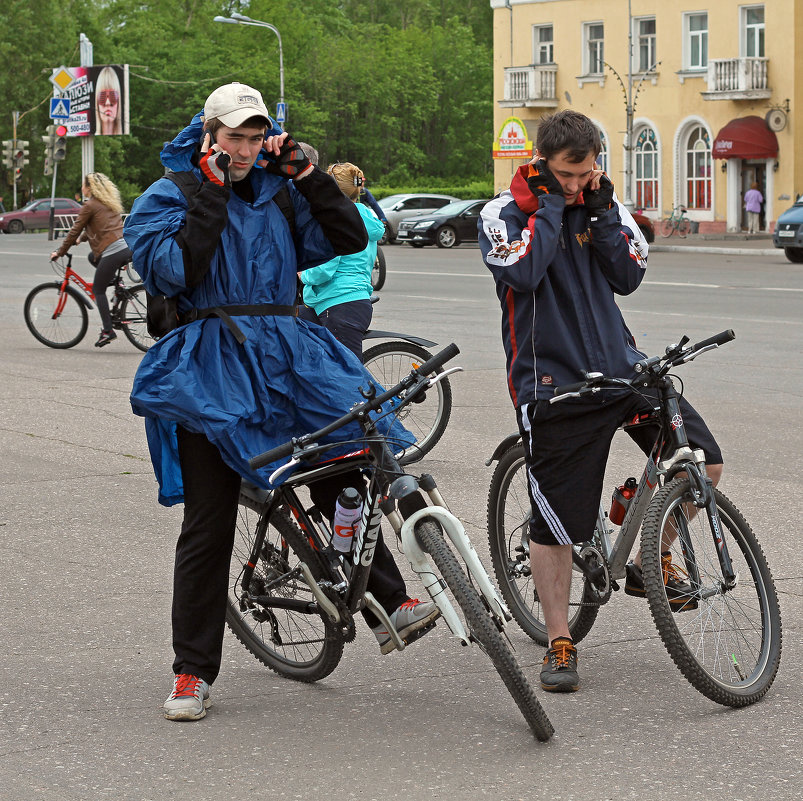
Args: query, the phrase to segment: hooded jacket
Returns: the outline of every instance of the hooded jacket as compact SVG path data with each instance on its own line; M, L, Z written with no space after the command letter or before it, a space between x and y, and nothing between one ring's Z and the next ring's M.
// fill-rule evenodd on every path
M507 383L515 408L535 400L553 397L555 387L584 380L584 371L598 371L608 376L631 377L633 365L642 357L615 301L615 294L628 295L638 287L645 273L648 245L629 212L614 198L613 208L591 217L581 198L569 207L562 196L546 194L537 199L527 187L527 164L515 174L510 187L485 205L478 222L480 247L485 263L493 275L502 310L502 336L507 359Z
M225 462L242 476L265 488L275 464L253 472L247 460L296 436L318 429L347 412L360 397L359 387L371 379L356 357L323 328L291 316L236 316L237 325L247 339L241 344L220 317L207 317L177 328L150 347L137 370L131 396L132 411L145 418L150 452L159 485L159 501L168 506L184 500L175 432L177 425L206 436L219 450ZM319 169L295 184L255 167L248 174L250 200L212 182L201 183L197 195L188 202L174 182L159 179L135 201L125 226L125 237L133 253L133 261L149 293L177 296L180 310L259 304L294 305L298 270L326 262L339 253L356 252L366 247L367 237L357 209L340 191L334 181ZM161 153L163 166L176 171L193 170L202 179L194 161L202 131L200 113ZM295 235L273 197L282 186L288 186L294 208ZM327 441L338 442L362 436L354 423L332 434ZM408 444L414 439L396 422L392 435ZM380 430L388 432L391 424L383 421Z

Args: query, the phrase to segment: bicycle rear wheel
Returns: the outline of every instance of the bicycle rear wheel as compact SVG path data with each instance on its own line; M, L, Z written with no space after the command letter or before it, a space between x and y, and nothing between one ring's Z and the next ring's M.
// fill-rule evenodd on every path
M24 319L29 330L38 341L52 348L63 349L72 347L79 343L85 335L88 327L88 312L77 290L68 285L63 292L61 282L50 282L35 287L27 296L24 305Z
M444 378L426 393L426 397L418 402L410 403L401 410L397 419L417 438L417 444L405 451L399 460L403 466L419 460L434 447L444 433L450 417L452 405L452 392L449 378ZM395 386L414 369L433 356L420 345L402 341L392 341L378 344L366 350L363 355L364 365L375 379L385 388Z
M125 335L130 342L141 351L146 352L156 340L148 333L147 324L147 311L146 292L144 284L124 289L125 297L120 306L120 313L119 323Z
M498 627L494 619L445 540L440 525L432 518L423 518L415 525L415 534L422 548L429 553L463 613L470 634L488 656L520 710L536 738L542 741L550 740L554 729L511 650L509 643Z
M344 638L330 618L315 605L315 599L303 577L295 570L302 561L307 564L316 580L325 579L325 569L312 548L282 507L269 519L264 516L262 505L241 494L230 576L226 620L231 632L259 661L282 676L304 682L313 682L328 676L338 665L343 653ZM275 600L275 604L261 605L243 598L241 579L244 566L251 554L255 538L261 530L267 531L248 590L251 596L268 595Z
M706 511L692 507L689 479L675 479L659 491L650 503L642 528L642 561L644 585L652 616L669 654L688 681L705 696L722 705L741 707L757 702L772 685L780 663L782 636L780 610L775 586L763 552L751 529L737 508L718 490L714 490L724 539L737 577L737 584L731 590L725 586L712 528ZM672 614L665 590L661 562L662 532L668 527L680 533L670 547L673 565L687 573L691 600L685 610Z
M689 219L683 216L678 222L677 230L678 234L681 238L685 238L689 232L691 227Z
M675 229L675 222L673 218L668 218L670 219L666 219L662 222L661 233L662 237L666 238L670 237L673 233Z
M501 456L492 476L487 503L487 515L490 555L499 588L515 620L527 635L541 645L548 647L549 643L540 603L531 572L528 537L531 508L523 442L518 442ZM599 606L586 576L576 568L572 572L568 625L573 641L579 643L592 628L599 611Z

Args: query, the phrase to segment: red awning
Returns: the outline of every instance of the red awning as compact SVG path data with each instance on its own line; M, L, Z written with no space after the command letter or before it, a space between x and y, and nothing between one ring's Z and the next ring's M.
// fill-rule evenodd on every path
M719 131L714 141L712 152L714 158L728 159L732 158L749 159L776 158L778 153L778 143L775 133L768 128L764 119L758 116L741 117L731 121Z

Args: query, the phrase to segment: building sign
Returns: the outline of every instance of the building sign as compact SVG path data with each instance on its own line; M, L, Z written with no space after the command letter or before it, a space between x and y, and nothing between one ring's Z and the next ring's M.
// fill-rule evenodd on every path
M73 77L73 81L61 94L69 100L69 118L65 121L69 137L93 135L117 135L129 133L128 65L107 65L103 66L72 67L68 71Z
M521 120L515 117L508 117L500 128L498 138L494 143L492 155L494 159L531 159L533 155L533 142L527 139L526 129Z

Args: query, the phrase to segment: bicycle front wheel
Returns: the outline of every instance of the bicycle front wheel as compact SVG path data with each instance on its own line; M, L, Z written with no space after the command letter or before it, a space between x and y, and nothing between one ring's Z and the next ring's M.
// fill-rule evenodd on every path
M119 323L127 339L139 350L146 352L156 340L148 333L147 324L147 312L146 291L144 285L140 285L125 289L125 297L120 306Z
M258 660L280 675L302 682L313 682L328 676L338 665L343 653L344 638L330 618L318 608L310 589L298 569L300 562L306 563L316 580L324 579L325 570L312 548L291 519L286 509L280 508L268 519L262 512L262 506L241 494L230 574L226 621L233 634ZM269 596L275 603L259 604L243 596L242 575L244 567L251 556L255 539L264 530L265 535L254 572L247 588L249 596Z
M501 456L492 477L487 504L487 517L490 555L499 588L515 620L527 635L542 646L549 647L547 631L531 571L528 534L531 511L523 442L518 442ZM600 610L587 577L575 567L572 574L568 625L573 640L576 644L585 637L593 625Z
M450 417L452 405L452 390L448 378L444 378L426 393L426 397L403 407L397 418L417 439L417 444L403 452L399 459L402 466L419 460L434 447L444 433ZM385 388L393 387L412 370L431 358L432 354L419 345L403 341L382 342L366 350L363 355L364 365L375 379Z
M429 553L463 613L470 634L488 656L523 715L536 738L542 741L550 739L554 729L510 648L507 641L452 551L446 543L440 525L432 518L423 518L415 525L415 534L422 548Z
M24 319L29 330L38 341L52 348L63 349L72 347L79 343L85 335L88 327L88 315L87 310L77 290L68 285L62 292L62 283L52 282L37 286L28 295L24 304Z
M662 222L661 233L662 237L668 238L672 235L675 229L675 222L671 217L670 219L666 219Z
M746 706L759 700L772 685L780 663L782 635L780 610L775 586L763 552L751 529L737 508L718 490L714 490L723 535L737 579L734 587L728 588L723 577L712 527L706 512L691 505L690 480L678 478L663 487L651 501L642 528L642 561L644 585L652 616L669 654L688 681L702 694L720 704L736 707ZM679 568L684 582L690 585L689 601L682 611L672 614L664 585L661 552L671 551L673 567ZM663 531L678 532L678 537L668 546L662 540Z
M372 271L371 279L372 289L376 291L380 290L384 285L386 278L386 259L382 249L378 246L375 262Z

